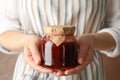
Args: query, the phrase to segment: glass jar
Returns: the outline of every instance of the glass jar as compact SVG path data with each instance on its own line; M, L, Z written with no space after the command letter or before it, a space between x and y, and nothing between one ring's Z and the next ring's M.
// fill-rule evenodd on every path
M46 26L48 27L44 27L45 36L41 41L41 49L42 57L43 63L42 61L43 66L48 67L54 69L59 69L63 70L74 67L78 64L77 62L78 48L76 39L73 34L74 34L75 27L73 26Z

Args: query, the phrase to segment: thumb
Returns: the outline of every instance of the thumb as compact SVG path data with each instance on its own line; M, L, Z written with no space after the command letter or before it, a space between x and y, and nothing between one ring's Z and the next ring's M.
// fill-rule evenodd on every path
M38 47L39 46L32 45L30 48L31 53L34 61L36 65L37 63L38 65L41 64L42 61L40 51Z
M88 48L87 46L80 46L80 48L78 56L78 63L83 64L87 56L87 52Z

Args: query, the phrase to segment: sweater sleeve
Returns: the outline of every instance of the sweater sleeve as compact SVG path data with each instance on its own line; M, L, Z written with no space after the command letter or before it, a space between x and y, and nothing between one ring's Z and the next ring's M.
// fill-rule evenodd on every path
M106 9L107 9L106 18L105 24L105 28L104 28L97 32L100 32L98 33L103 32L107 32L111 34L116 42L116 48L112 51L111 52L107 51L100 51L110 57L115 57L119 55L120 53L120 4L119 6L120 0L109 0L109 2Z
M18 19L18 11L17 7L18 3L16 2L19 0L0 0L0 35L6 31L11 30L21 31L21 27ZM1 44L0 47L0 53L12 54L17 52L13 52L9 51L3 47L2 46Z

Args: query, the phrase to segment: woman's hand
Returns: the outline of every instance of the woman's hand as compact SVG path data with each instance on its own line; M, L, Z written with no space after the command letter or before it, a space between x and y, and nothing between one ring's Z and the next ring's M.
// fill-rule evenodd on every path
M46 68L42 66L41 67L42 62L41 58L40 47L41 38L37 36L33 35L30 35L28 38L28 40L24 47L24 59L27 64L34 69L40 72L47 73L52 73L53 71L54 70Z
M21 52L24 51L24 58L25 62L29 65L34 69L40 72L47 73L52 73L53 71L53 70L46 68L45 68L42 66L41 65L42 59L41 61L40 48L41 38L35 35L31 35L25 34L24 33L12 30L11 30L4 32L0 37L0 44L5 48L8 50L17 52Z
M83 35L77 38L78 43L80 47L79 50L78 59L78 63L79 65L74 68L69 69L64 71L59 71L54 74L58 76L69 75L74 74L79 72L86 68L87 65L91 63L93 59L94 45L94 40L92 36L88 34L84 34L86 35Z

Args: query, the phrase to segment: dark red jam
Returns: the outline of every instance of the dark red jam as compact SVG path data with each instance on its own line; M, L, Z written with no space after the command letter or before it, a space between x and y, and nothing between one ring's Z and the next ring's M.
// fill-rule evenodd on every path
M58 46L55 45L51 40L47 39L43 39L41 45L41 50L43 62L43 66L48 67L54 69L60 69L62 70L74 67L79 63L77 63L77 59L78 49L77 42L73 40L74 41L71 41L67 40Z

